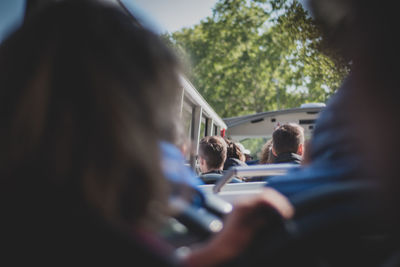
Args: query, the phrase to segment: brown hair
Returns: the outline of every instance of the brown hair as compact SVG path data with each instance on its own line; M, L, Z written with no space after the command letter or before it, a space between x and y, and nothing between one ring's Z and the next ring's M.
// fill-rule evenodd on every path
M272 139L269 139L263 146L261 151L259 163L262 164L264 164L273 163L272 158L273 157L272 150Z
M200 140L199 149L199 155L205 159L208 168L221 168L223 165L227 157L227 147L226 143L222 137L218 136L209 136L205 137Z
M225 141L227 145L227 158L235 158L244 161L244 155L241 150L239 146L233 141L227 138L224 138Z
M275 129L272 136L273 147L277 155L287 152L296 153L298 149L299 145L304 143L304 132L303 128L299 125L294 123L288 123L282 125Z
M20 181L37 195L60 188L72 191L67 195L74 196L77 191L86 202L110 221L133 224L147 214L152 200L160 198L160 204L167 193L160 163L159 140L163 139L175 116L175 104L178 94L177 64L175 58L156 35L133 24L130 17L116 9L98 4L91 4L87 1L66 1L49 6L36 15L29 18L22 27L2 43L0 50L0 143L0 177L11 183Z

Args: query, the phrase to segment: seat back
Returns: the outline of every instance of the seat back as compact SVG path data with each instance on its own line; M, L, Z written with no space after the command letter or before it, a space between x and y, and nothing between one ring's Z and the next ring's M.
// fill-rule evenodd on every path
M218 181L223 177L223 174L215 173L210 173L206 174L200 175L200 179L202 180L204 184L214 184ZM230 182L231 183L238 183L242 182L241 180L237 178L233 178Z

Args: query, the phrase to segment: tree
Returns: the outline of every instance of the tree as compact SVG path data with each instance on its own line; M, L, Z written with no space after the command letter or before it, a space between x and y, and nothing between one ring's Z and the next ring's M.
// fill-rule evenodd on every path
M235 116L270 110L297 107L302 103L311 102L325 102L330 95L339 87L341 81L348 71L347 65L340 60L333 60L321 51L322 44L320 32L312 20L297 1L269 0L219 0L213 10L213 15L191 28L186 28L163 37L176 49L188 68L187 74L194 85L216 111L223 117ZM332 50L329 55L336 55Z

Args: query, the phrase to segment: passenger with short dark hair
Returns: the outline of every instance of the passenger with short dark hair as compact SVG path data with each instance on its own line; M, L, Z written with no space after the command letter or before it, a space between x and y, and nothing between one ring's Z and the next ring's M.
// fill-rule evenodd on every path
M227 156L227 147L226 143L222 137L216 136L207 136L200 140L199 149L199 163L202 174L211 173L218 173L222 174L223 167Z
M273 163L291 163L300 164L302 160L303 151L304 147L304 129L300 125L293 123L288 123L282 125L275 129L272 136L272 152L274 155Z

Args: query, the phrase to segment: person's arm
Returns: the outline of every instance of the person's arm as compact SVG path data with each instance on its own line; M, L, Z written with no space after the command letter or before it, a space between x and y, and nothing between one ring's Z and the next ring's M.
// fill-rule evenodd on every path
M229 214L225 220L223 230L217 234L208 241L200 245L194 246L191 250L182 260L183 266L194 267L206 267L217 266L232 259L240 254L250 243L258 229L268 223L268 218L259 213L264 207L273 207L286 219L291 218L294 214L294 209L286 197L273 189L269 188L265 188L262 193L254 197L248 199L244 199L234 205L234 208L231 214Z

